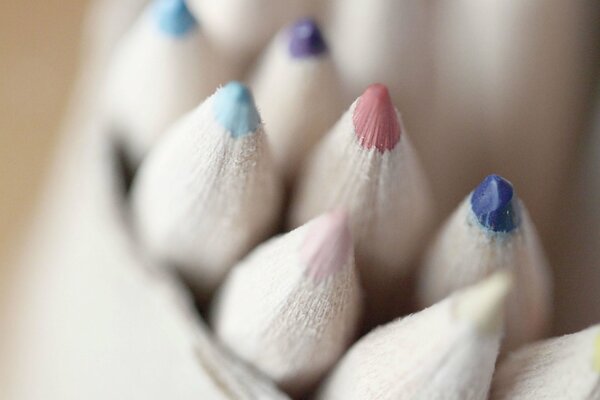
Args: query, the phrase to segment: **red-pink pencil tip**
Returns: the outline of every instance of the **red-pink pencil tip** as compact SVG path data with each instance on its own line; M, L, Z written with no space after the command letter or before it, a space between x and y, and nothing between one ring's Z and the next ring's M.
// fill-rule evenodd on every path
M400 139L400 126L394 105L392 103L387 87L381 84L371 84L359 98L353 114L353 120L355 132L362 147L369 149L376 147L381 153L393 149Z
M347 263L353 249L352 238L348 224L348 217L346 212L341 210L335 210L316 218L309 228L300 251L301 259L305 265L307 274L312 277L317 281L324 279L338 271Z

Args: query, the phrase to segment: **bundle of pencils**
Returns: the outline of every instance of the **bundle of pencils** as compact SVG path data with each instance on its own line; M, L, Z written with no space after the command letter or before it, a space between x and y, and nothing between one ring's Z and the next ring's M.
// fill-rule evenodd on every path
M523 199L537 198L518 173L508 179L483 167L468 169L470 189L459 192L438 178L449 161L437 162L440 154L453 153L446 161L489 146L501 149L512 137L487 139L464 132L454 145L444 140L428 145L424 126L435 129L422 110L435 107L427 81L432 65L427 55L414 56L415 47L427 48L432 4L392 0L336 2L260 0L103 0L92 13L88 61L54 174L20 264L18 283L13 286L6 378L6 399L298 399L342 400L443 399L447 400L600 399L600 324L585 323L564 336L552 338L554 277L534 221L545 213L543 206L530 215ZM591 282L582 300L598 305L600 282ZM452 177L473 158L466 157L446 175ZM600 308L579 311L600 319ZM538 186L550 198L554 185ZM555 162L550 168L564 169L567 162ZM589 160L599 160L597 149Z

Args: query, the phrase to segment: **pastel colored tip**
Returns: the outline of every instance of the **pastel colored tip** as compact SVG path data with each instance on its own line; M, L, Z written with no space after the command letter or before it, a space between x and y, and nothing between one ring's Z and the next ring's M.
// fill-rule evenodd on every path
M154 3L154 18L161 32L162 32L173 37L182 37L197 27L197 22L193 15L190 12L184 0L156 0Z
M256 108L253 97L249 89L244 85L236 81L232 81L221 88L215 93L213 103L215 117L219 124L224 128L235 138L241 137L255 132L260 124L260 117Z
M596 335L594 345L593 367L596 372L600 373L600 333Z
M353 121L356 135L361 146L368 149L375 148L381 153L394 148L399 141L401 131L397 113L395 108L391 100L387 87L381 84L371 84L359 98L353 114Z
M481 225L490 230L496 232L509 232L515 229L519 223L518 216L513 205L513 198L514 196L512 184L507 180L497 175L488 175L477 187L471 195L471 207L474 214Z
M303 244L300 250L300 256L302 261L306 267L306 273L317 281L325 279L344 267L351 256L353 248L352 238L348 224L348 216L344 211L336 210L321 216L314 220L307 233Z
M501 330L505 300L513 285L512 275L506 271L499 271L484 280L461 291L455 295L455 311L458 319L467 321L474 324L481 332L485 332L492 333Z
M327 47L316 22L312 19L308 18L298 20L291 28L289 32L290 36L289 49L291 55L296 58L303 58L317 56L327 51Z

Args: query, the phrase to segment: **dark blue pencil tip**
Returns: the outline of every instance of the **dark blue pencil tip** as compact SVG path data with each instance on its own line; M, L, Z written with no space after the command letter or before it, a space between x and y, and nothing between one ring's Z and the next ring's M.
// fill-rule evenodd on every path
M327 51L327 46L315 21L310 18L305 18L297 21L290 29L290 37L289 50L292 56L296 58L303 58L317 56Z
M213 105L214 109L215 119L235 138L241 137L252 133L256 131L260 123L260 117L256 108L253 97L249 89L244 85L236 81L232 81L227 84L216 92Z
M186 4L185 0L155 0L154 5L154 17L160 31L173 37L183 37L197 26L197 22L193 15L190 12Z
M517 212L513 207L513 198L514 196L512 184L507 180L497 175L489 175L479 184L472 194L471 199L471 207L474 214L482 226L494 232L509 232L515 229L519 223Z

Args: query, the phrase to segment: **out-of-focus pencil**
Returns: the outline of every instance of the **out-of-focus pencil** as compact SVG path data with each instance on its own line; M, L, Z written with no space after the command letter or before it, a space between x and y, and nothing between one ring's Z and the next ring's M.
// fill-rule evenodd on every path
M461 291L433 306L413 315L394 321L376 329L360 340L346 353L322 388L317 398L323 400L377 399L448 400L482 400L486 399L499 348L502 331L502 319L504 299L511 286L510 274L498 273L478 284Z
M418 110L426 108L433 67L430 61L431 39L432 5L430 1L382 0L332 0L331 25L327 32L331 35L332 51L339 70L346 93L353 99L370 83L378 81L387 85L394 100L408 117L412 119Z
M200 294L207 294L219 284L230 267L249 250L272 233L278 223L281 197L281 185L271 160L261 122L250 91L240 83L231 82L218 90L195 110L178 121L149 155L140 168L133 189L133 215L137 233L145 250L156 259L176 267L194 283Z
M550 272L534 228L526 209L517 197L510 182L496 175L490 175L465 199L443 227L429 250L420 275L418 294L420 306L428 306L447 296L456 290L476 282L498 270L511 270L515 277L514 289L507 300L506 331L505 348L510 349L525 342L537 339L545 332L549 321L551 305L550 286Z
M223 342L243 359L255 366L279 384L294 394L301 394L318 380L343 353L353 337L362 308L362 301L358 275L355 269L352 240L345 214L340 211L332 211L289 233L271 240L260 246L234 268L219 293L213 312L215 332Z
M533 399L556 400L593 400L600 399L600 325L596 325L579 332L546 340L526 346L516 351L500 362L492 383L491 400L529 400Z
M392 104L386 86L375 84L369 87L352 105L315 149L308 160L305 169L299 178L298 186L292 200L290 217L292 225L297 226L325 211L338 207L348 210L355 243L357 263L366 292L368 316L376 320L387 312L389 295L398 290L399 280L407 274L410 262L429 228L433 212L428 185L417 157L401 121L399 114Z
M168 126L185 113L189 111L216 89L219 83L224 83L227 75L226 67L204 37L196 20L190 13L184 0L154 0L146 9L117 46L107 73L103 104L107 128L121 141L132 163L137 164Z
M295 174L301 162L313 145L320 139L339 117L343 109L339 82L325 41L315 21L311 19L301 19L288 28L284 29L274 40L261 61L251 81L251 86L255 94L257 105L269 131L269 139L276 164L289 182Z
M101 67L102 71L115 44L120 40L123 35L130 27L146 4L148 0L96 0L89 3L89 8L84 18L83 29L83 40L86 45L82 49L84 60L84 65L95 64L94 67Z
M310 14L314 6L314 0L291 0L287 1L273 0L221 0L217 1L189 0L190 6L193 12L201 16L208 36L229 59L234 60L239 64L244 64L264 46L281 27L299 17Z
M553 253L558 254L555 271L555 293L556 297L555 332L561 334L572 332L600 321L600 213L598 209L600 202L600 80L597 86L595 116L590 134L581 144L583 153L578 162L576 175L565 193L559 228L563 240L556 243L558 250Z

